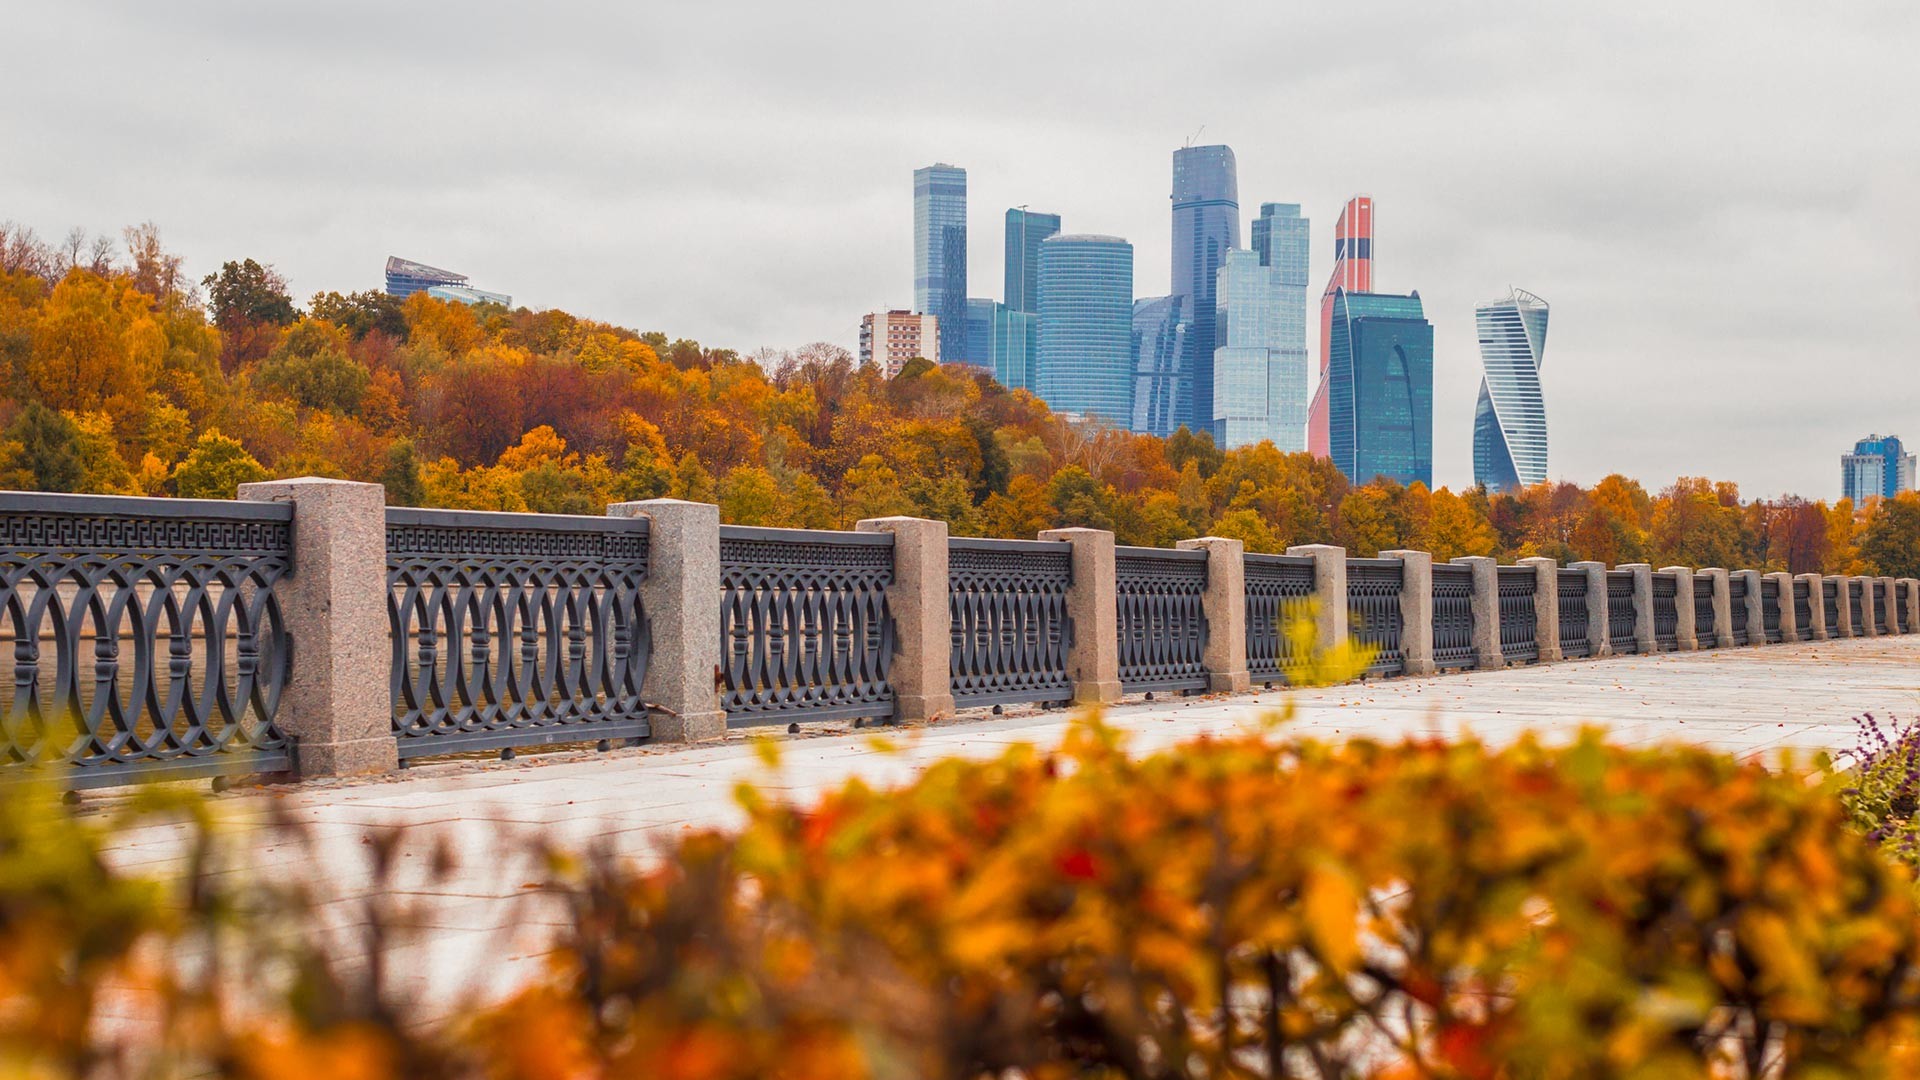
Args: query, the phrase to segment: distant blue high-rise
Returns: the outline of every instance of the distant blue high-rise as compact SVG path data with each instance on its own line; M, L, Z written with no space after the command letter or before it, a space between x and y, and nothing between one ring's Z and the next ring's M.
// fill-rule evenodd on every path
M1484 371L1474 417L1474 472L1476 485L1502 492L1545 482L1548 470L1548 430L1540 376L1549 317L1549 305L1538 296L1513 288L1508 297L1476 307L1476 324Z
M1098 417L1119 425L1131 417L1133 400L1132 330L1133 303L1133 247L1126 240L1111 236L1062 234L1043 242L1039 262L1039 327L1034 379L1036 393L1055 410L1083 417Z
M1132 348L1134 371L1132 430L1164 437L1172 434L1182 423L1186 403L1177 393L1187 383L1179 376L1188 324L1184 314L1184 299L1176 296L1135 299L1132 320Z
M1006 307L1016 311L1038 312L1038 264L1041 245L1046 239L1061 232L1061 217L1057 214L1032 212L1021 208L1010 208L1005 213L1005 253L1004 294Z
M973 355L964 361L986 369L1005 387L1031 390L1033 386L1033 363L1036 344L1038 315L1032 312L1017 311L1002 303L988 299L969 298L968 343Z
M1902 441L1898 437L1873 434L1857 442L1852 454L1843 455L1843 497L1859 507L1869 500L1892 496L1915 489L1916 455L1906 452Z
M1235 448L1269 440L1281 451L1297 452L1306 450L1307 380L1307 265L1310 226L1295 204L1265 203L1252 228L1253 250L1228 253L1218 274L1216 294L1216 346L1213 356L1214 403L1210 430L1220 447Z
M1433 335L1417 292L1406 296L1336 290L1332 298L1328 362L1329 456L1352 483L1365 483L1381 476L1407 485L1417 481L1432 487L1432 405Z
M966 345L967 323L968 240L967 225L967 181L965 169L941 163L914 170L915 305L919 312L937 316L941 356L954 359L967 359L973 355Z
M1235 155L1228 146L1184 147L1173 152L1172 189L1172 294L1182 298L1191 325L1185 339L1183 373L1188 383L1188 411L1181 421L1196 431L1210 430L1214 413L1213 353L1216 346L1215 295L1217 273L1227 251L1240 246Z

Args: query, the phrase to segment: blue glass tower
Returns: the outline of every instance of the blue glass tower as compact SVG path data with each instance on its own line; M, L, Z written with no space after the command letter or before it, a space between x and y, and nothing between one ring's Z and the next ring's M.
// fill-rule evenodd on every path
M1038 264L1041 245L1046 239L1061 232L1061 218L1059 214L1039 213L1013 207L1005 212L1005 253L1004 294L1006 306L1016 311L1038 312Z
M1329 457L1352 483L1365 483L1382 476L1402 483L1432 484L1432 326L1425 318L1417 292L1406 296L1337 290L1332 298L1328 371Z
M1252 227L1253 250L1228 252L1217 277L1213 412L1210 429L1218 445L1229 449L1270 440L1280 451L1297 452L1306 450L1307 380L1307 262L1310 226L1295 204L1266 203Z
M1183 374L1188 383L1188 411L1181 421L1196 431L1209 430L1213 420L1213 351L1216 346L1215 297L1217 273L1227 251L1239 247L1236 158L1228 146L1184 147L1173 152L1172 191L1172 294L1182 298L1191 325L1184 344Z
M1007 305L989 299L971 298L968 302L968 344L975 354L966 361L991 371L1001 384L1010 388L1033 390L1033 361L1036 345L1038 317L1035 313L1014 310Z
M1873 434L1857 442L1853 452L1842 457L1843 481L1843 498L1850 500L1857 507L1872 499L1890 497L1915 488L1916 456L1905 451L1902 441L1898 437Z
M1496 492L1545 482L1548 468L1548 432L1540 375L1550 307L1543 299L1515 288L1508 297L1476 307L1477 336L1484 369L1474 420L1474 482Z
M1132 328L1132 348L1134 368L1134 397L1131 430L1167 437L1180 426L1187 405L1176 393L1186 382L1178 377L1188 325L1184 312L1184 299L1174 296L1137 299L1133 305Z
M1126 240L1111 236L1062 234L1042 243L1039 265L1039 327L1034 379L1036 393L1053 409L1083 417L1099 417L1113 423L1124 423L1132 414L1133 388L1132 337L1133 293L1133 247Z
M914 171L915 306L920 312L937 317L941 357L967 360L972 354L966 345L967 323L967 182L965 169L940 163Z

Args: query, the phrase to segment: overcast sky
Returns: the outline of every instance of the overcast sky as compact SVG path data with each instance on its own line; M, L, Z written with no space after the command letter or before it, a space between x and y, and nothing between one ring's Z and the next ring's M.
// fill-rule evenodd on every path
M911 169L941 159L970 171L972 295L1001 296L1001 213L1017 203L1063 214L1068 231L1122 234L1136 245L1136 294L1168 292L1170 152L1196 131L1237 151L1243 219L1263 201L1301 202L1313 223L1313 281L1326 278L1339 205L1356 192L1376 198L1376 288L1420 291L1436 330L1435 481L1471 483L1471 416L1480 373L1472 308L1517 284L1553 304L1545 368L1553 475L1585 483L1619 470L1659 487L1681 473L1737 480L1746 494L1838 497L1838 455L1871 430L1920 437L1920 7L1907 0L1848 3L1533 4L1047 3L544 2L104 3L23 3L5 17L10 104L0 111L0 215L57 236L153 219L196 276L248 255L279 267L302 302L315 291L376 289L388 253L451 268L523 302L746 350L828 340L853 348L863 311L912 304Z

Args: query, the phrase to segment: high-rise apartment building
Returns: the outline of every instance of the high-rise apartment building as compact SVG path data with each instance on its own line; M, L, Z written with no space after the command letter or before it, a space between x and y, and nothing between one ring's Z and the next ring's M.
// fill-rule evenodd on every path
M1331 456L1329 381L1334 299L1336 290L1364 293L1372 290L1373 203L1370 197L1362 195L1350 199L1343 209L1335 228L1335 264L1322 300L1319 365L1308 417L1308 450L1317 457Z
M385 284L388 295L403 299L417 292L425 292L439 299L456 301L468 304L494 303L511 308L511 295L477 289L468 284L467 276L391 255L385 263Z
M1545 482L1548 466L1548 432L1540 374L1548 326L1549 304L1525 290L1513 289L1507 297L1477 306L1476 322L1484 372L1474 418L1474 482L1496 492Z
M1360 484L1382 477L1402 483L1432 484L1432 328L1425 318L1418 292L1405 296L1336 290L1331 295L1328 373L1324 389L1327 402L1330 457L1352 483Z
M1214 409L1213 352L1216 346L1215 297L1218 271L1227 251L1240 247L1236 160L1229 146L1187 146L1173 152L1172 183L1172 295L1181 298L1190 326L1185 336L1182 372L1187 384L1174 395L1190 402L1182 422L1197 432L1211 428Z
M1014 310L1007 305L989 299L971 298L968 303L968 346L973 355L965 361L991 371L1001 384L1010 388L1032 389L1033 367L1038 318L1037 313Z
M1267 203L1253 225L1253 250L1228 253L1217 276L1213 414L1209 428L1218 444L1229 449L1269 440L1281 451L1304 451L1307 401L1306 297L1310 223L1299 215L1299 205Z
M1132 338L1133 290L1133 245L1113 236L1059 234L1043 242L1039 262L1039 330L1033 382L1037 393L1054 410L1082 417L1098 417L1117 424L1132 416L1133 390Z
M967 187L966 169L942 163L914 170L915 307L939 320L941 353L949 358L965 359L973 355L966 346L968 270Z
M1871 499L1887 497L1915 489L1916 455L1905 452L1902 441L1896 436L1880 436L1875 434L1857 442L1853 452L1842 456L1842 474L1843 498L1851 500L1856 507Z
M1004 294L1006 307L1019 312L1038 312L1038 267L1040 247L1045 240L1061 231L1061 217L1057 214L1032 212L1024 208L1011 208L1006 211L1005 220Z
M860 364L877 364L888 378L897 375L908 360L921 357L936 363L940 361L938 321L935 316L903 310L891 310L886 312L866 314L861 321L858 356Z
M1176 296L1135 299L1132 320L1132 348L1134 379L1132 430L1164 437L1171 435L1182 424L1187 403L1176 395L1185 382L1178 376L1189 322L1185 317L1183 298Z

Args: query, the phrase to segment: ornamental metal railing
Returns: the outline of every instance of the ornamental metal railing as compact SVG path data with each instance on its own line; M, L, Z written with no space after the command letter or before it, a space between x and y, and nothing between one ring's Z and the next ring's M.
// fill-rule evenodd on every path
M1251 679L1269 686L1284 682L1289 667L1303 658L1295 656L1288 630L1294 619L1305 618L1315 589L1315 565L1312 558L1251 553L1244 554L1246 625L1246 660Z
M1634 576L1631 570L1610 570L1606 572L1607 620L1609 643L1612 652L1623 655L1637 653L1639 649L1634 593Z
M1115 549L1119 679L1125 692L1203 690L1209 684L1202 654L1208 634L1202 602L1207 582L1205 551L1120 546Z
M1594 651L1589 635L1588 579L1585 569L1562 569L1557 570L1557 614L1562 655L1566 658L1580 658L1592 656Z
M1840 587L1837 581L1824 579L1820 581L1827 637L1831 639L1839 636L1840 616Z
M1881 589L1878 581L1869 581L1866 586L1874 590L1874 621L1877 635L1885 636L1890 633L1888 614L1885 590Z
M1502 658L1509 663L1533 662L1538 659L1536 596L1538 575L1532 566L1503 566L1497 568L1498 621Z
M1781 643L1784 639L1783 610L1778 579L1768 576L1761 579L1761 590L1764 642L1769 643ZM1793 602L1790 594L1787 599L1787 604Z
M1906 580L1896 582L1897 614L1897 623L1902 634L1913 632L1912 613L1914 583Z
M895 630L885 591L893 581L893 534L721 526L721 630L719 677L722 705L731 727L835 719L889 719L894 714L894 694L889 678Z
M1678 584L1674 577L1668 574L1656 573L1651 577L1656 651L1672 651L1678 648L1679 615L1677 602Z
M1066 602L1071 582L1071 544L1060 542L951 538L948 543L948 584L951 630L950 683L957 707L1034 702L1050 703L1071 701L1074 689L1066 667L1073 630Z
M1850 617L1851 636L1864 636L1866 632L1862 601L1862 585L1860 581L1849 578L1845 581L1846 595Z
M1730 630L1734 646L1744 646L1749 644L1748 580L1744 573L1729 574L1728 582Z
M1440 671L1471 667L1477 663L1474 645L1472 600L1473 576L1470 566L1437 563L1432 566L1433 647L1435 665Z
M1796 621L1796 638L1801 641L1810 641L1814 639L1812 589L1808 581L1795 579L1792 583L1792 601L1794 605Z
M1708 649L1717 646L1716 621L1713 580L1705 575L1695 575L1692 580L1692 590L1694 601L1694 630L1697 649Z
M1399 559L1355 559L1346 560L1349 635L1359 645L1371 650L1372 656L1366 674L1372 676L1398 675L1406 671L1402 643L1403 618L1400 600L1404 568Z
M640 591L649 561L649 525L645 519L390 508L386 515L387 605L390 632L392 725L402 762L423 756L580 742L643 739L652 731L642 689L651 651L651 632Z
M287 504L0 493L0 639L10 639L15 663L0 718L0 776L15 775L22 766L62 767L61 782L73 788L237 773L284 771L292 767L292 744L274 722L290 667L290 645L275 589L292 568L293 509Z

